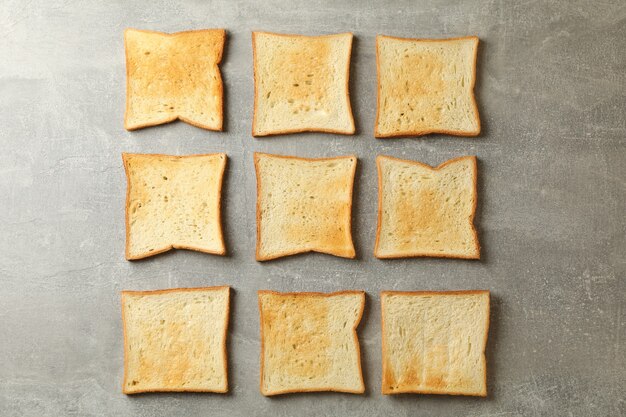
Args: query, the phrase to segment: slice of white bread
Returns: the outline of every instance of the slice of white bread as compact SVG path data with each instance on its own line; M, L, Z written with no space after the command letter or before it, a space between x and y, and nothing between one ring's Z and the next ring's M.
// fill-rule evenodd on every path
M226 342L229 317L230 288L226 286L202 288L187 288L152 291L122 291L122 310L124 333L124 370L123 393L130 394L144 392L175 391L217 392L223 393L228 391Z
M262 261L295 254L313 251L354 259L355 253L351 233L351 214L353 185L357 159L353 156L317 159L312 159L256 153L254 154L257 179L257 236L256 259Z
M378 35L377 40L377 64L378 84L377 113L375 125L375 136L379 138L402 136L417 136L433 133L466 136L477 136L480 132L480 121L473 90L476 76L476 63L478 40L476 36L448 39L405 39Z
M480 259L480 247L476 230L473 223L477 202L477 165L475 156L461 157L447 161L436 168L414 161L408 161L386 156L377 156L379 199L377 237L375 247L375 256L379 258L422 257L443 257L473 259Z
M187 31L171 34L131 29L127 29L124 34L126 51L127 85L126 111L124 124L127 131L166 123L179 119L201 128L212 130L222 130L223 118L223 85L218 65L221 61L225 40L225 31L221 29Z
M385 291L381 293L382 325L382 390L382 394L414 393L487 396L485 351L489 327L490 299L489 291L473 291L429 292L405 292Z
M351 47L353 37L351 33L321 36L286 35L261 32L252 32L255 88L255 97L252 136L262 136L309 131L354 134L355 130L349 97L349 74Z
M167 251L173 248L186 249L221 255L225 254L220 215L222 181L227 159L226 153L200 155L176 156L153 154L122 154L127 178L126 217L126 258L130 260L139 259Z
M258 291L261 328L261 365L260 388L262 394L268 396L295 392L332 391L352 393L364 393L364 385L361 368L359 341L356 331L364 309L365 295L364 291L344 291L333 293L282 293L271 291Z

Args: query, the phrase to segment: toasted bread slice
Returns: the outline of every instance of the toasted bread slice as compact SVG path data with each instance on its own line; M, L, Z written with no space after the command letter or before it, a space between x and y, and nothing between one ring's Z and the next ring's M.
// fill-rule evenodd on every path
M252 132L253 136L262 136L309 131L349 134L354 134L355 130L350 103L348 85L351 48L353 35L349 33L321 36L286 35L261 32L253 32L253 45L255 89L254 119Z
M477 165L475 156L468 156L449 160L436 168L414 161L408 161L380 155L377 159L378 171L379 195L378 224L375 251L375 256L379 258L422 257L443 257L473 259L480 259L480 247L477 234L473 222L477 201L476 183L477 179Z
M124 372L123 393L130 394L145 392L170 391L228 392L226 341L229 316L229 286L202 288L188 288L153 291L122 291L122 308L124 332Z
M255 164L257 179L257 237L256 260L263 261L294 254L314 251L354 259L355 253L351 233L351 213L353 185L357 159L353 156L317 159L311 159L255 153Z
M127 83L127 94L125 120L125 129L130 130L167 123L179 119L201 128L212 130L222 130L223 118L223 85L218 65L221 61L225 40L225 31L220 29L188 31L171 34L131 29L127 29L124 34L126 51Z
M268 396L295 392L332 391L354 393L364 393L364 385L361 368L360 351L356 329L359 323L364 309L365 295L364 291L343 291L329 294L321 293L282 293L271 291L258 291L261 327L261 394Z
M490 305L489 291L423 292L402 292L386 291L381 293L382 323L382 351L383 369L382 394L414 393L487 396L485 351L488 333Z
M126 258L130 260L139 259L167 251L173 248L186 249L221 255L225 254L220 215L222 181L227 159L225 153L200 155L176 156L153 154L122 154L128 182L126 204Z
M379 138L402 136L417 136L433 133L440 133L463 136L477 136L480 132L480 121L473 90L476 76L477 37L469 37L437 40L429 39L405 39L378 35L377 40L377 62L378 86L377 113L375 127L375 136Z

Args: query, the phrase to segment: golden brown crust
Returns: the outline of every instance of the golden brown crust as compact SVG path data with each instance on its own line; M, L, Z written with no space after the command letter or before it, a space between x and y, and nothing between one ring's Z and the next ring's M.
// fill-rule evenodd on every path
M125 290L121 291L122 320L123 330L124 358L124 371L122 393L129 395L138 393L157 392L209 392L224 393L228 392L228 371L227 352L226 348L230 314L230 286L215 286L211 287L177 288L170 289L137 291ZM216 390L178 389L163 389L145 390L128 392L126 389L128 372L128 348L125 307L124 299L126 294L139 295L151 295L175 292L190 292L199 291L219 290L223 289L228 289L226 320L224 328L223 338L224 342L222 352L224 366L225 386L225 390Z
M462 295L487 294L487 318L484 341L484 346L486 347L488 336L488 332L490 324L490 290L457 290L455 291L380 291L381 313L382 353L382 368L383 382L381 385L381 393L385 395L390 395L410 393L421 394L455 395L472 396L487 397L487 392L485 387L485 391L479 394L474 394L452 391L444 393L438 391L426 389L416 389L397 391L393 391L387 390L384 381L385 376L391 372L385 359L387 357L386 348L387 343L384 330L385 328L385 300L384 296L389 295L415 295L419 296L428 295ZM487 374L485 365L484 380L484 386L487 387ZM485 348L482 353L484 358L485 352Z
M332 133L346 135L354 135L355 131L355 124L350 102L349 83L350 67L353 38L353 32L347 32L335 34L311 36L296 34L284 34L262 31L252 31L252 38L253 64L254 92L254 102L253 119L251 135L254 137L261 137L278 135L295 133L312 132ZM346 100L351 121L353 128L350 132L340 130L319 128L313 129L292 129L278 130L274 132L266 133L259 133L255 131L257 116L257 92L258 94L257 86L258 82L257 77L258 72L257 70L256 34L266 34L275 36L307 38L320 38L331 37L350 34L350 44L346 67L347 68L345 89L346 93Z
M361 394L365 393L365 386L362 373L362 367L359 341L356 329L360 323L364 311L365 301L365 291L359 290L346 290L329 293L315 292L281 292L270 290L257 290L258 301L258 305L260 321L260 336L261 340L260 359L260 392L265 396L270 396L293 393L306 392L316 392L325 391ZM364 389L358 390L350 390L340 389L333 387L322 387L318 389L303 389L283 390L271 393L264 392L263 387L264 365L264 349L263 320L263 311L260 296L264 294L304 297L309 296L318 296L328 298L333 296L348 295L361 295L362 300L358 318L355 321L353 332L354 340L358 358L358 366L361 383Z
M480 135L481 127L479 114L475 96L474 89L476 78L476 70L478 45L475 49L473 65L473 74L470 91L472 104L476 117L477 129L474 131L454 131L442 129L438 129L415 131L406 131L383 134L378 131L379 121L379 116L381 111L380 98L381 100L380 76L379 39L384 38L413 42L417 41L422 42L433 42L454 41L472 39L478 44L479 38L476 36L470 36L440 39L412 38L405 38L382 35L376 35L376 57L377 79L377 109L375 121L374 134L375 138L385 138L404 137L421 136L435 133L456 136L474 137Z
M140 154L122 153L122 157L127 180L127 187L125 209L125 221L126 233L125 258L128 260L138 260L143 259L166 252L173 249L179 249L190 250L217 255L226 255L226 250L221 221L221 217L222 187L224 174L228 160L227 154L223 153L203 154L183 155L179 156L163 154ZM192 246L180 245L172 244L166 247L138 256L132 256L130 253L129 241L130 231L129 209L130 205L131 181L128 163L128 156L138 156L163 157L181 159L208 156L216 156L219 155L223 156L224 160L219 176L218 194L217 198L218 202L217 213L218 218L217 222L221 245L224 250L218 251L214 251Z
M261 203L260 201L261 179L259 163L259 157L263 156L267 156L275 158L292 159L303 161L326 161L342 159L354 159L355 163L351 171L351 184L349 198L350 203L348 209L350 218L349 219L350 228L348 231L350 240L352 243L352 207L354 183L354 179L356 171L356 165L357 157L353 155L324 158L305 158L294 156L280 155L258 152L254 152L254 161L257 180L256 223L257 240L256 247L256 261L266 261L283 257L302 253L315 252L322 253L350 259L356 258L356 252L351 256L347 256L332 251L314 250L305 250L284 252L271 257L265 257L260 255L261 230Z
M129 31L161 35L167 37L173 37L190 33L211 32L221 32L221 46L216 57L215 68L216 75L219 81L219 111L218 115L220 120L218 129L178 115L175 115L162 121L149 122L133 126L129 126L127 122L130 102L130 81L128 48L125 46L126 72L126 102L124 124L125 129L129 131L138 130L147 127L170 123L174 121L179 120L199 128L216 131L222 131L223 127L223 82L219 68L223 56L223 52L226 38L226 31L223 29L210 29L192 30L169 33L147 30L143 30L131 28L124 29L124 41L126 46L126 36Z
M490 294L490 290L459 290L441 291L429 290L407 291L385 290L380 291L380 295L444 295L461 295L484 294Z
M436 167L417 161L407 160L384 155L378 155L376 159L378 178L378 208L377 227L374 254L378 259L393 259L415 257L432 257L443 258L466 259L480 259L480 244L478 238L478 234L474 224L474 219L477 206L477 198L474 198L471 215L469 219L473 234L473 240L477 250L477 256L467 256L444 254L436 252L432 253L427 253L421 252L402 255L379 255L379 245L382 223L382 217L383 207L382 209L383 183L381 161L386 158L400 162L420 166L435 171L441 170L449 165L464 159L471 159L475 162L472 164L473 170L473 177L474 195L477 196L477 160L476 156L464 156L451 159L442 163Z

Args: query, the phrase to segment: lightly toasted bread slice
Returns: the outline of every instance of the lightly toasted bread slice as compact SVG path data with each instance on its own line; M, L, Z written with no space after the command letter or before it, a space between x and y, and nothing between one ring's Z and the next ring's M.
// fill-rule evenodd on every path
M261 368L260 385L261 393L267 396L297 392L330 391L353 393L364 393L364 384L362 375L359 343L356 331L364 309L365 295L364 291L344 291L333 293L282 293L271 291L258 291L261 327Z
M210 130L222 131L223 119L223 88L221 75L218 65L221 61L225 42L225 31L221 29L198 30L181 32L171 34L133 29L127 29L124 34L126 53L127 85L126 110L124 124L127 131L166 123L179 119L198 127Z
M124 332L124 373L123 392L128 395L143 392L175 391L214 392L223 393L228 391L226 340L229 317L230 288L226 286L201 288L185 288L151 291L122 291L122 309Z
M349 96L349 78L350 58L353 34L349 33L319 36L287 35L261 32L252 32L255 90L254 112L252 136L264 136L308 131L347 134L354 134L355 130Z
M222 182L227 160L226 154L221 153L215 154L180 156L153 154L125 154L123 158L127 179L126 218L126 258L130 260L140 259L173 249L186 249L220 255L224 255L226 251L223 238L220 215Z
M480 120L474 94L478 40L475 36L447 39L406 39L378 35L376 44L378 92L377 97L377 113L375 125L375 136L379 138L403 136L418 136L435 133L463 136L477 136L480 132Z
M490 307L490 291L478 291L420 292L409 292L381 291L382 328L382 359L383 363L382 394L412 393L487 396L485 351L488 334Z
M355 258L355 252L351 234L351 215L353 186L357 160L354 156L312 159L266 154L256 152L254 156L257 179L257 236L256 259L262 261L295 254L313 251L348 258Z
M436 168L414 161L403 160L386 156L377 156L379 197L378 222L375 250L375 256L379 258L423 257L442 257L472 259L480 259L480 247L476 230L473 223L477 202L477 165L475 156L461 157L447 161Z

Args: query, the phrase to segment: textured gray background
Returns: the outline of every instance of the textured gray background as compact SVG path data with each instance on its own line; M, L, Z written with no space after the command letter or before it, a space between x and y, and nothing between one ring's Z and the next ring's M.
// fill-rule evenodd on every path
M626 166L626 3L622 1L426 1L418 2L270 1L261 5L222 0L211 2L102 2L2 0L0 15L0 416L131 416L288 415L555 416L626 416L625 384ZM436 396L381 396L379 290L468 289L487 288L494 294L488 350L488 399ZM119 292L123 289L151 289L228 284L235 288L229 338L230 394L152 394L128 397L121 393L123 361ZM257 289L328 291L359 288L368 291L366 310L359 330L367 392L364 396L327 393L264 398L259 392ZM436 136L418 139L377 140L372 137L375 108L375 34L414 37L447 37L474 34L480 36L477 95L484 132L477 139ZM376 182L375 155L385 154L437 164L457 155L476 154L479 158L479 206L477 221L483 252L483 261L420 259L381 261L372 256L376 223ZM120 155L122 151L179 154L227 152L230 158L225 185L223 217L229 256L220 257L179 250L135 264L124 260L124 213L125 178ZM358 135L302 134L264 139L250 137L253 91L250 30L313 34L353 31L356 37L352 55L351 94ZM354 153L359 157L353 225L358 261L310 253L263 264L255 262L255 179L251 153L258 151L320 157ZM226 86L225 132L209 132L180 122L130 133L123 129L125 82L123 31L127 27L169 31L217 27L229 29L222 71Z

